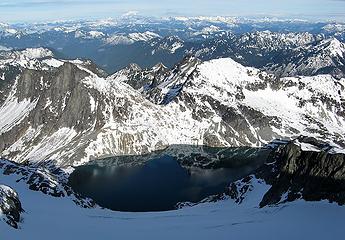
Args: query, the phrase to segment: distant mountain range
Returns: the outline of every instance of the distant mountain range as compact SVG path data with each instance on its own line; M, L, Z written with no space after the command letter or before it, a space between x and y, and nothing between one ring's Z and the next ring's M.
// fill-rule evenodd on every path
M86 58L92 60L100 67L109 73L113 73L131 64L135 63L144 68L150 68L160 62L168 67L172 67L179 62L188 54L193 54L202 60L209 60L222 57L230 57L244 65L277 71L278 75L290 76L295 75L310 75L303 70L291 71L287 65L292 60L300 63L309 61L298 55L298 50L310 54L325 47L320 41L344 41L344 32L345 24L339 23L316 23L298 20L258 19L251 19L220 17L200 17L188 18L182 17L161 19L136 16L129 16L118 19L111 19L95 21L62 22L33 24L16 24L12 25L0 24L0 50L44 47L52 50L58 58L72 59L79 58ZM333 69L333 63L328 63L323 72L329 72L338 76L343 74L344 69ZM288 69L281 69L280 65ZM315 72L312 68L309 72Z

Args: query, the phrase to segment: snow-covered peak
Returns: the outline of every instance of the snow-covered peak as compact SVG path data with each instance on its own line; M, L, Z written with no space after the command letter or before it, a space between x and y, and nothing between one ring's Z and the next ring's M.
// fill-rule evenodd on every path
M345 24L337 23L335 24L327 24L327 25L323 27L323 31L324 30L328 32L344 32L345 30Z
M345 44L341 42L337 39L336 38L332 38L330 39L322 41L324 42L320 45L322 46L326 46L325 49L325 50L329 51L330 55L334 57L345 57Z
M93 21L89 23L90 27L95 28L106 27L110 27L115 26L119 23L118 22L116 19L110 18L105 18L107 19L102 19L94 21Z
M139 12L135 10L130 10L132 11L129 11L121 15L123 16L120 17L127 17L136 16L140 13Z
M128 37L134 41L148 41L155 38L160 38L160 35L157 34L153 32L147 31L144 32L130 33Z
M183 47L184 45L184 41L177 36L176 36L172 35L174 36L169 36L164 38L157 42L154 42L150 45L156 49L151 53L153 54L158 50L164 50L168 51L173 54L179 49Z
M167 68L163 63L159 63L154 66L152 68L153 71L156 72L163 70L166 70Z
M96 38L100 38L106 35L102 32L98 31L90 31L89 34L91 37Z
M147 31L143 32L135 32L127 34L115 34L108 37L104 40L105 42L106 43L112 45L121 45L119 44L125 45L129 45L139 41L149 41L156 38L160 38L160 35L157 34L153 32Z
M133 39L132 41L128 36L123 35L119 35L115 34L116 35L113 35L109 37L104 40L106 44L115 45L128 45L133 43Z
M3 53L0 59L0 67L4 67L6 65L18 66L29 69L36 69L34 70L47 69L51 67L57 68L64 64L64 60L59 60L55 58L53 53L50 49L42 48L29 48L21 50L13 50L7 51Z
M15 36L19 33L18 30L12 27L8 24L4 23L0 23L0 35L9 36Z
M233 17L219 16L204 16L190 17L180 16L174 18L175 20L185 22L207 22L218 23L222 23L233 24L237 22L237 19Z
M230 58L221 58L205 62L199 65L198 70L202 76L210 81L214 84L224 83L224 88L228 84L234 85L235 84L240 84L244 81L248 81L248 69Z
M12 49L1 45L0 45L0 51L9 51Z
M44 48L40 47L42 48L28 48L19 52L17 52L20 57L20 58L25 59L37 59L49 57L53 57L54 54L53 53L51 50Z
M31 69L41 69L45 66L46 68L51 66L55 67L58 65L62 65L61 61L53 58L53 53L51 50L44 48L28 48L23 50L14 50L6 51L2 52L0 59L0 67L2 68L7 65L18 66Z
M132 63L127 66L127 67L120 70L112 75L108 77L108 80L112 80L125 82L128 81L128 77L131 75L141 71L142 70L140 66L134 63Z

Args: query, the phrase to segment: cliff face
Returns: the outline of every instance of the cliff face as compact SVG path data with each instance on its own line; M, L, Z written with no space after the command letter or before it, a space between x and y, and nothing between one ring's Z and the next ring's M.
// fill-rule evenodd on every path
M343 150L338 150L329 145L308 137L299 137L298 139L278 147L272 153L270 157L270 162L261 167L251 176L230 185L229 192L230 197L239 202L243 201L247 192L252 190L255 179L258 179L268 185L268 191L265 192L260 203L260 207L302 199L309 201L329 200L331 202L336 202L341 205L345 205L345 155Z
M260 205L264 206L269 204L276 203L280 196L285 193L287 201L296 199L300 197L306 200L312 200L316 201L326 199L337 202L340 204L345 204L345 155L341 153L329 152L329 146L319 143L315 139L305 138L300 138L298 143L290 143L277 151L275 158L277 159L276 171L277 175L266 178L268 183L272 184L272 188L266 193ZM304 149L303 146L311 147Z
M47 70L23 69L17 77L7 98L2 107L3 112L7 117L7 121L1 130L0 143L0 151L9 158L13 158L20 152L30 151L31 147L51 135L64 129L69 129L70 134L73 132L80 132L93 127L96 129L101 127L104 123L97 113L91 112L90 97L90 92L82 82L90 74L80 69L74 64L66 62L59 67ZM7 154L3 152L7 148L17 142L17 147L11 149ZM69 137L66 131L65 141ZM62 145L56 145L56 151ZM98 92L93 92L93 94L97 96ZM54 144L53 140L50 144Z
M88 92L82 83L81 80L89 75L85 72L80 70L74 65L70 63L64 63L63 65L54 71L40 71L27 69L22 72L17 82L15 96L19 102L29 98L31 102L36 102L35 111L31 112L28 117L29 125L35 128L43 124L48 124L52 130L58 130L57 127L74 127L78 130L82 130L89 127L92 120L89 104L89 99Z

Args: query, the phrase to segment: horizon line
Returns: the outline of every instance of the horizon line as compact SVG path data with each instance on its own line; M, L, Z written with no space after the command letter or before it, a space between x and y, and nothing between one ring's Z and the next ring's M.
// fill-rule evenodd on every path
M81 22L93 21L118 20L137 17L138 18L148 18L148 19L161 21L162 20L171 20L173 19L183 21L182 19L186 17L186 22L188 19L209 18L232 18L238 21L268 21L285 22L289 21L315 23L345 23L345 14L341 14L341 19L330 19L329 16L325 16L311 14L303 16L296 14L264 14L266 13L259 14L245 15L238 14L228 15L214 14L216 15L208 14L197 14L193 15L189 14L183 15L185 14L168 15L164 16L164 15L157 16L148 14L129 14L132 12L138 12L136 11L128 11L127 13L119 14L114 16L90 17L76 17L51 19L33 20L29 20L1 21L0 19L0 24L16 25L25 24L29 24L33 25L54 23ZM336 17L333 14L332 17Z

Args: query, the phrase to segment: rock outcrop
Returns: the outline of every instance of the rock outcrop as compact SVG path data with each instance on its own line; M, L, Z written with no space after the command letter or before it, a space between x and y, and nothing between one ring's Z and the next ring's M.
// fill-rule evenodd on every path
M228 195L238 203L242 202L248 192L253 190L253 182L258 181L269 186L260 203L260 207L302 199L309 201L329 200L331 202L336 202L341 205L345 205L345 151L335 148L330 145L309 137L300 137L295 140L276 147L269 158L269 162L257 170L253 175L231 184L228 190Z
M23 211L22 206L18 195L16 191L11 188L11 187L3 185L0 185L0 215L5 222L14 228L18 228L19 226L18 225L21 219L21 214L24 210Z
M5 159L0 159L0 173L4 175L11 175L16 178L17 178L16 182L22 182L26 184L28 188L34 191L39 191L50 196L55 197L67 197L69 198L78 205L85 208L90 208L95 206L95 203L90 199L85 198L74 192L68 184L68 179L69 173L67 170L63 170L58 167L52 162L47 162L43 165L39 166L28 162L19 164ZM70 169L71 172L74 169Z

